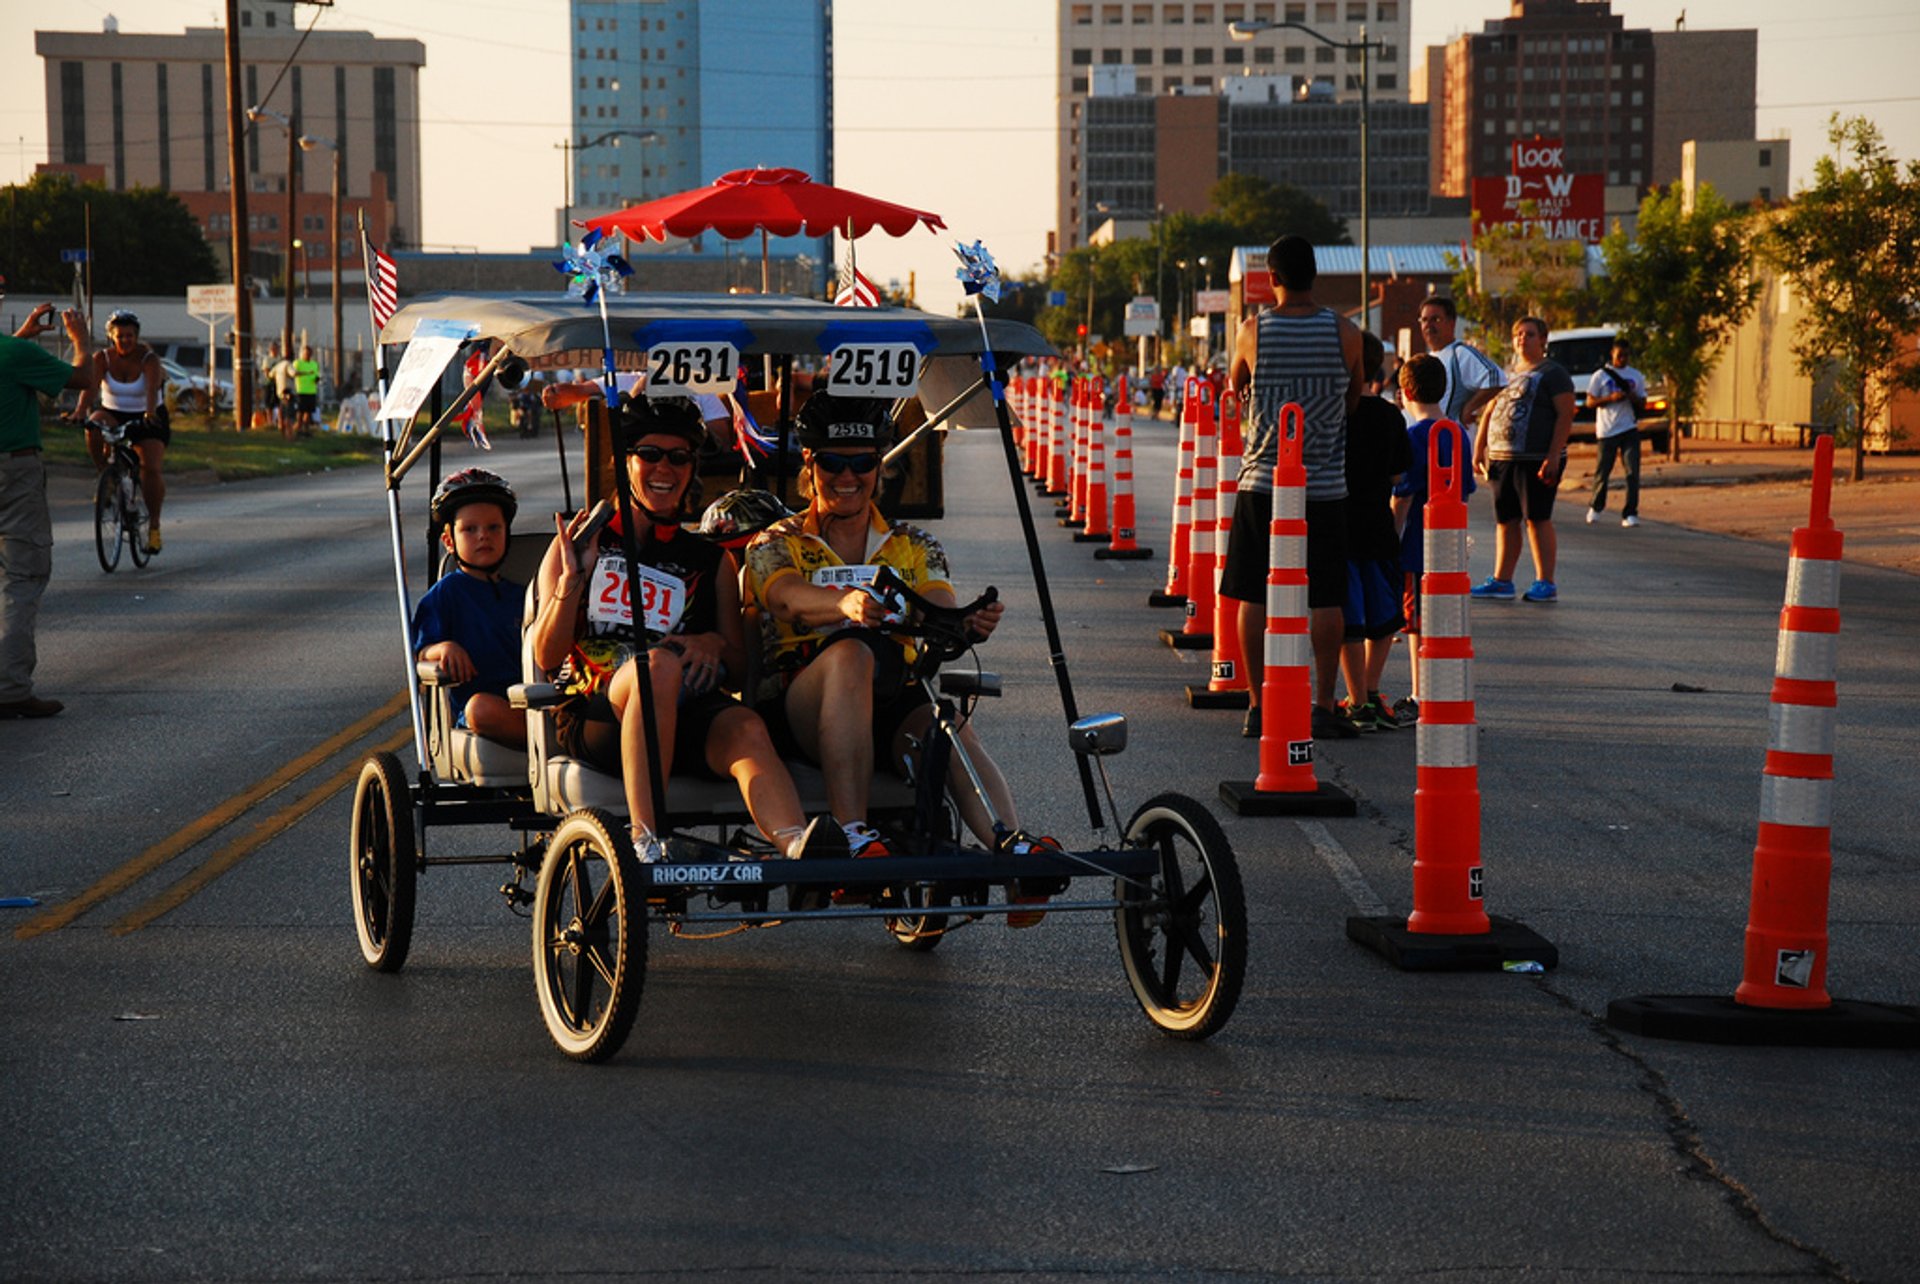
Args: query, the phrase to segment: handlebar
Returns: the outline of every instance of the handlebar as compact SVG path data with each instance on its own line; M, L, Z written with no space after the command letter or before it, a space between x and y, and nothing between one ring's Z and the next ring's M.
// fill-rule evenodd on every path
M966 617L998 600L997 588L990 586L972 602L950 607L931 602L906 584L890 567L881 566L870 588L877 597L906 618L892 630L914 635L922 640L922 663L930 672L941 664L956 659L985 637L965 628Z

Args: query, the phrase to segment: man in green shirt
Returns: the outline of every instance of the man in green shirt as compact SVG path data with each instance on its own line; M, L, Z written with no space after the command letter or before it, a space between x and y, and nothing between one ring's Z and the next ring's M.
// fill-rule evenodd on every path
M91 361L90 339L79 311L65 310L60 317L73 348L74 364L67 365L32 340L52 329L52 304L37 306L13 337L0 336L0 718L43 718L59 713L64 706L58 701L38 699L32 694L32 677L37 659L34 634L39 602L50 576L52 533L36 393L57 394L60 390L85 388Z
M293 368L298 411L295 426L296 433L301 436L310 435L317 407L320 369L310 345L302 345L299 360L293 363Z

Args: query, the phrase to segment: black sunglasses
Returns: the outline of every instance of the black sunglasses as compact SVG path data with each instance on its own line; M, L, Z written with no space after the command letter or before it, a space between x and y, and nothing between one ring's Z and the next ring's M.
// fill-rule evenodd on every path
M664 448L648 444L641 444L631 447L630 454L649 464L655 464L665 461L676 467L685 467L695 459L694 451L682 447Z
M850 469L857 475L863 476L873 472L880 464L880 456L876 453L849 456L828 452L816 452L812 457L814 463L829 474L836 475Z

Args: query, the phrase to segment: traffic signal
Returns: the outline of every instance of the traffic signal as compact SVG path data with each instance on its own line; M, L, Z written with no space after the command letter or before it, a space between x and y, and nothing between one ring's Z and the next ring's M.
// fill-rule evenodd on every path
M1084 339L1088 334L1088 326L1083 323L1078 325L1076 329L1077 337Z

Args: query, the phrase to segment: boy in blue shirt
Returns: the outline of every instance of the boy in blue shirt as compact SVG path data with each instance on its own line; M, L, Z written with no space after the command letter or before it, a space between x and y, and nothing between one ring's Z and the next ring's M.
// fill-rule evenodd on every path
M1395 521L1401 532L1401 565L1404 583L1402 608L1408 637L1412 695L1395 702L1389 716L1401 727L1417 724L1419 692L1418 641L1420 629L1420 585L1424 567L1423 510L1429 496L1428 466L1430 429L1445 415L1441 405L1447 389L1447 370L1441 361L1428 353L1411 357L1400 369L1400 384L1405 405L1414 420L1406 430L1411 451L1411 465L1394 487L1392 505ZM1462 444L1466 457L1471 459L1472 443L1471 426L1461 424ZM1463 497L1476 489L1470 468L1464 470ZM1443 439L1441 464L1452 464Z
M512 489L499 475L475 467L457 472L444 481L432 501L431 516L457 566L427 591L414 612L412 641L417 660L436 662L457 685L451 692L457 724L492 740L520 747L526 744L525 715L509 706L506 689L521 678L521 620L525 587L504 578L498 572L506 557L510 528L518 506Z

